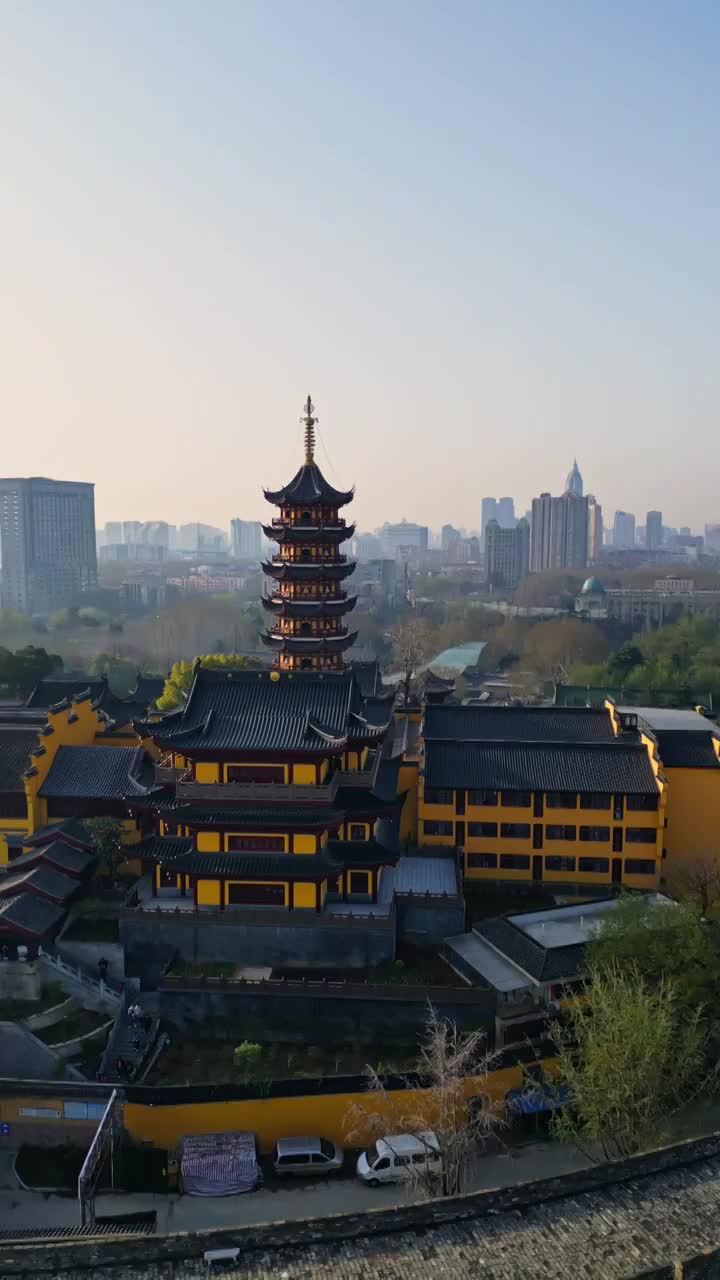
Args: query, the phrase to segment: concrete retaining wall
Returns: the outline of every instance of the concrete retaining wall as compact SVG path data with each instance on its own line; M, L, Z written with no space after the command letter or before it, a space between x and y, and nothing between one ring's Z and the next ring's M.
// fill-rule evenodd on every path
M0 961L0 1000L34 1001L40 999L42 988L42 974L37 961L30 961L22 962L14 960Z
M38 1030L51 1026L60 1021L68 1014L78 1007L78 1003L73 995L60 1003L40 1013L32 1015L24 1019L24 1025L31 1030Z
M166 963L168 955L175 951L187 962L216 961L233 961L239 965L314 968L365 968L395 959L395 930L386 923L369 921L363 927L315 927L305 923L269 922L257 925L196 916L192 913L177 914L138 912L124 917L119 922L121 942L125 949L125 973L142 979L157 974L158 962Z
M368 996L286 990L258 991L228 984L209 989L189 983L187 989L171 990L162 988L156 993L146 992L142 1004L186 1034L203 1024L203 1035L225 1040L246 1038L262 1034L263 1039L307 1043L310 1036L323 1041L355 1039L373 1041L381 1034L390 1040L413 1039L427 1021L427 998L402 994L402 988L389 988L381 999L370 990ZM444 996L440 988L433 990L433 1003L441 1015L450 1018L461 1028L495 1027L495 993L474 989L470 1000L453 1000L451 990Z
M465 909L464 900L460 898L449 898L396 895L395 902L398 938L420 945L429 945L441 943L444 938L453 936L464 931L465 925Z
M80 1053L85 1045L104 1042L107 1038L114 1023L113 1018L104 1024L80 1037L68 1041L55 1044L48 1044L49 1050L60 1058L71 1058Z

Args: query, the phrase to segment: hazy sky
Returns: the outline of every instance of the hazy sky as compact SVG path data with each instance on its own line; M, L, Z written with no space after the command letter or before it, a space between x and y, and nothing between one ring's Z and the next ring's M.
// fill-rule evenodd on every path
M715 0L449 0L0 0L2 473L95 480L98 523L117 518L227 521L270 514L259 486L286 482L301 460L300 408L312 391L334 483L358 486L354 514L363 529L397 517L478 526L481 494L513 494L521 511L540 490L558 491L576 453L589 490L612 512L660 506L671 525L720 519L720 215L719 110L720 8Z

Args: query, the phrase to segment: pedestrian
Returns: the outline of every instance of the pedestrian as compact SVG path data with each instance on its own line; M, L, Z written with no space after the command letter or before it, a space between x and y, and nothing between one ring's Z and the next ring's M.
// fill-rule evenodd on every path
M108 962L106 958L102 957L98 961L98 967L100 975L100 978L103 982L106 979L108 970Z
M116 1071L118 1075L122 1077L126 1074L126 1065L124 1060L120 1055L116 1061Z

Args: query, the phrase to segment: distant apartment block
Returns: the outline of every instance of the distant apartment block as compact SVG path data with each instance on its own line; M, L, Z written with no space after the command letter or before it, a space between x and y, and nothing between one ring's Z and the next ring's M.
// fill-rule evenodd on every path
M97 586L97 567L93 484L34 477L0 479L0 537L2 548L2 606L28 613L45 613L52 608L68 604L81 593Z
M167 588L173 588L185 595L200 594L221 594L237 592L244 588L246 581L245 577L231 574L223 575L192 574L186 577L175 577L167 579Z
M653 550L662 547L663 543L663 520L661 511L648 511L646 516L645 537L645 544L647 548Z
M613 547L617 549L629 549L635 547L635 528L636 522L634 514L622 511L616 511L614 519L613 534Z
M526 576L529 570L530 542L530 528L525 520L521 519L514 528L502 528L497 521L493 520L488 523L485 530L486 566L487 581L492 587L512 589Z
M231 546L233 558L260 561L262 550L262 526L260 521L247 521L236 518L231 521Z
M534 499L532 505L531 550L531 570L538 573L547 570L585 567L588 560L588 498L569 491L559 497L553 497L547 492Z
M602 508L593 495L588 495L588 563L595 563L602 549L604 532Z
M386 523L379 532L380 538L387 553L393 556L413 550L427 551L429 543L429 531L427 526L420 525L403 520L402 522L394 524Z

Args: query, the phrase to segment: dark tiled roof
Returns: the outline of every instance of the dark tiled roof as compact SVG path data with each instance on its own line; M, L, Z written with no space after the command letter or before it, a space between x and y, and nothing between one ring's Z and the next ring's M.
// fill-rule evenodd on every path
M133 856L148 859L152 859L162 862L168 862L173 860L177 857L191 852L194 847L194 839L187 837L172 837L148 836L132 847Z
M0 727L0 792L24 793L23 774L31 765L31 753L39 744L37 728L10 728Z
M475 926L475 931L489 943L533 978L542 982L569 979L577 975L582 968L584 949L583 943L548 949L544 948L530 936L503 917L483 921Z
M361 693L364 698L375 696L385 698L395 697L395 686L385 686L382 679L379 662L375 659L368 661L353 660L351 664Z
M290 482L277 491L264 490L265 498L274 505L311 503L321 501L332 507L339 507L347 504L353 499L354 491L339 491L329 484L315 463L302 465Z
M93 865L95 858L91 853L73 847L59 839L35 848L12 861L11 866L13 874L28 868L35 867L41 862L46 862L50 865L77 877L81 876ZM0 889L3 884L0 879Z
M13 874L0 879L0 894L4 897L15 892L29 892L45 895L59 902L66 902L79 888L78 880L65 874L51 866L42 863L33 869L17 872L13 865Z
M330 807L303 805L260 808L237 808L195 804L179 804L161 805L159 811L163 817L170 816L187 825L235 825L239 827L256 825L265 829L281 830L292 827L330 827L339 825L344 820L344 812L334 806Z
M424 718L423 735L426 741L431 739L535 741L540 742L610 742L616 740L608 710L597 708L474 706L440 704L427 707Z
M265 574L279 581L302 581L308 579L314 582L319 581L341 581L351 575L355 568L355 561L347 561L343 562L318 562L314 563L301 561L267 562L262 562L261 566Z
M71 818L47 824L32 834L26 837L23 843L32 847L39 847L53 841L67 842L71 840L76 844L85 845L88 849L92 849L92 841L87 827L78 819Z
M163 693L165 685L165 678L161 676L155 676L139 674L132 695L135 701L143 703L147 707L154 703Z
M106 746L63 746L59 749L39 794L45 798L72 797L91 799L119 799L148 791L153 785L154 771L142 747Z
M172 866L178 870L199 877L208 876L217 878L258 877L268 876L273 879L318 880L338 873L341 867L337 860L325 850L313 855L304 855L287 853L247 852L229 852L209 853L191 852L178 855L172 859Z
M347 525L343 524L332 525L263 525L262 529L267 539L283 543L302 543L306 545L322 543L337 545L352 538L355 532L355 524Z
M30 708L51 708L66 699L72 699L75 695L88 693L94 702L107 690L107 682L101 679L90 679L80 675L55 675L39 681L28 698L26 706Z
M370 868L387 865L394 865L400 857L400 850L387 848L384 844L376 840L362 841L336 841L330 840L326 846L334 859L344 867L365 867Z
M65 908L40 898L30 893L24 893L12 898L0 899L0 934L5 926L42 937L49 933L57 926L64 916Z
M351 647L357 637L357 632L347 632L336 635L326 635L320 638L294 636L278 632L261 633L261 641L268 647L281 649L287 653L300 654L337 653Z
M459 742L434 740L425 744L425 783L434 789L461 788L503 790L599 792L625 794L657 794L657 786L645 747L616 742L606 743Z
M214 671L201 668L197 673L187 704L175 717L144 726L157 743L185 749L289 752L302 751L325 753L331 748L339 749L349 737L361 739L378 735L388 718L388 707L384 707L383 720L372 719L373 707L368 712L372 722L367 723L366 709L351 670L336 674L294 673L289 674L263 671Z
M663 766L669 768L720 768L720 760L713 746L714 733L691 731L662 731L656 735L658 739L658 747Z

